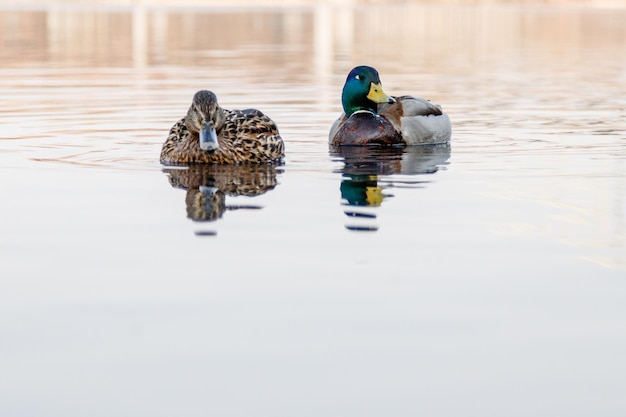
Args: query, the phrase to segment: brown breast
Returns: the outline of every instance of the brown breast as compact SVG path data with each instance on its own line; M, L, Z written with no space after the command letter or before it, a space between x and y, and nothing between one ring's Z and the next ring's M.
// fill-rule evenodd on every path
M404 144L401 134L395 130L391 123L384 118L369 112L360 112L352 114L340 128L333 139L332 145L389 145Z

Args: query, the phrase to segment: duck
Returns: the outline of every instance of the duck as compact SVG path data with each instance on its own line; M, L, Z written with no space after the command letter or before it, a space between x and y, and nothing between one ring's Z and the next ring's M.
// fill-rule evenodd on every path
M393 146L445 144L451 141L451 124L449 116L443 112L442 107L421 97L406 95L394 97L386 94L383 90L378 71L370 66L357 66L351 70L346 79L342 93L342 102L343 112L333 124L329 133L329 145L334 146L374 146L389 145Z
M165 165L214 164L222 165L248 163L281 163L285 155L284 144L276 125L270 118L257 109L229 110L220 107L214 92L207 90L200 90L195 93L187 114L172 126L160 152L160 162Z

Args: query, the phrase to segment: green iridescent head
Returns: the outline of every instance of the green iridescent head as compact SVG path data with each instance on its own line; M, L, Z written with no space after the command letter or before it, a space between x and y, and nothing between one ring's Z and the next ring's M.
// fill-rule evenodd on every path
M382 89L381 83L378 72L374 68L367 66L360 66L352 69L347 78L342 91L342 105L345 113L348 117L355 112L361 110L370 111L377 114L377 103L383 103L394 102L394 99L386 95Z

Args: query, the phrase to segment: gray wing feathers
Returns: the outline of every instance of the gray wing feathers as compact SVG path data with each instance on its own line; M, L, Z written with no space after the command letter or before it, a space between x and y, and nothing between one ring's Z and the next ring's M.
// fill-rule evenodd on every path
M414 116L441 115L443 114L441 106L434 104L427 100L423 98L414 96L402 96L397 99L402 101L403 116L407 117Z
M437 144L448 143L451 138L451 123L447 114L443 114L438 116L433 115L425 116L419 116L401 117L402 135L408 145L431 144Z

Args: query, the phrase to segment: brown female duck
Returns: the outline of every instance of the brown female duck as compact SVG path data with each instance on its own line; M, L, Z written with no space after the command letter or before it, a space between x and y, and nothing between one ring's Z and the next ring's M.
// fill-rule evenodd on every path
M280 163L284 157L284 144L275 123L260 111L255 109L237 110L227 110L220 107L215 94L207 89L196 92L187 114L172 127L161 151L160 158L161 163L170 165L203 163L212 164L265 163Z

